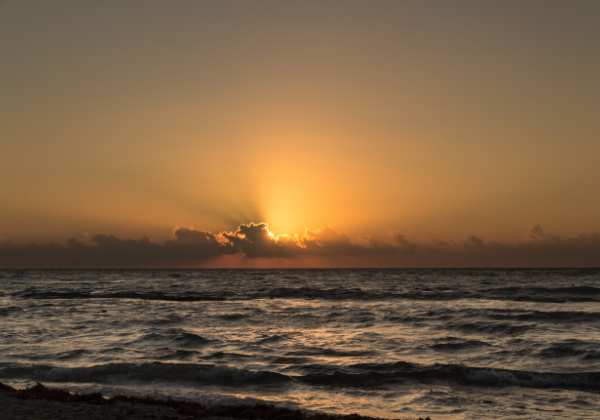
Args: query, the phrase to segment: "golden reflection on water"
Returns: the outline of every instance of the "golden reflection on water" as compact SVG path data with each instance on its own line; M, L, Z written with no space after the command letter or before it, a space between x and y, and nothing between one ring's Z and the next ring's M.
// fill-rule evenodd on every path
M404 389L395 386L394 390L373 392L357 389L338 391L323 387L315 389L304 389L298 388L291 391L284 391L278 390L266 396L263 392L255 394L251 391L227 393L236 398L254 398L265 399L271 402L308 407L312 410L348 414L359 413L363 415L380 418L395 419L415 419L419 417L434 416L435 420L456 420L463 419L464 415L460 413L454 413L432 412L430 407L419 402L427 400L430 393L435 392L445 392L449 394L453 391L448 387L442 391L423 390L408 386Z

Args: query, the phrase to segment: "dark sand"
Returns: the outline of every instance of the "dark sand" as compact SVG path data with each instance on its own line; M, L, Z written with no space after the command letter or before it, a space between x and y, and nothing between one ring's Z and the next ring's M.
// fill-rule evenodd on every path
M29 389L19 390L0 383L0 416L1 420L42 419L55 420L59 419L72 420L76 419L95 420L136 420L140 419L181 420L185 419L238 420L271 419L294 420L374 420L373 418L357 415L335 415L319 413L310 413L303 411L273 406L268 404L207 406L192 402L173 400L157 400L149 398L118 396L108 399L99 394L73 394L63 390L45 387L39 384Z

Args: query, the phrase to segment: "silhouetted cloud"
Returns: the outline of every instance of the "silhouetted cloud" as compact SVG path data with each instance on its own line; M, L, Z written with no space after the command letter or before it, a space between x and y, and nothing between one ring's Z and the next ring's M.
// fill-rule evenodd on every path
M225 239L227 244L235 251L252 258L257 257L275 258L292 257L296 255L297 250L294 244L288 242L275 240L270 234L266 223L249 223L251 224L241 225L235 232L225 232L222 234Z
M443 241L428 243L412 241L402 235L396 235L388 241L372 239L365 242L355 242L349 236L327 229L316 231L307 231L301 235L275 235L270 232L266 223L241 224L236 230L214 233L187 228L176 229L171 240L160 243L145 238L137 239L125 239L110 235L97 234L88 240L70 239L63 243L33 244L18 244L7 242L0 244L0 267L190 267L209 264L219 257L235 255L242 259L293 260L319 261L318 265L405 266L489 266L600 266L600 234L589 234L566 238L546 233L539 225L531 229L529 240L518 243L504 243L485 240L476 236L469 236L464 241L448 242Z

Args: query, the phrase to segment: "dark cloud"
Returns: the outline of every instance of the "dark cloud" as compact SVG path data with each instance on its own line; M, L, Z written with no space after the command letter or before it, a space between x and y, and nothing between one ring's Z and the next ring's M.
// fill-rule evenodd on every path
M249 223L251 224L241 225L236 231L223 233L223 236L232 249L250 258L260 257L271 258L278 258L291 257L296 256L299 250L296 244L288 241L279 241L270 235L267 224L263 223Z
M600 234L590 234L564 238L546 233L539 225L532 228L528 241L517 243L502 243L471 236L463 241L423 243L410 240L402 235L396 235L390 241L374 240L356 242L346 235L328 229L305 232L302 236L272 235L266 223L251 223L241 225L234 231L214 233L186 228L177 229L170 240L160 243L145 238L137 239L125 239L110 235L96 235L87 240L70 239L63 243L29 244L0 243L0 267L191 267L207 264L219 257L237 255L243 264L243 259L290 260L298 261L304 258L310 262L318 261L318 265L343 266L420 266L424 267L483 266L600 266Z
M20 245L8 243L0 244L0 266L39 267L129 267L197 265L199 261L204 261L231 252L230 248L218 242L214 234L188 229L178 229L174 234L174 239L161 243L155 243L146 238L138 239L122 239L112 235L95 235L88 241L83 241L79 239L70 239L63 244L32 244Z

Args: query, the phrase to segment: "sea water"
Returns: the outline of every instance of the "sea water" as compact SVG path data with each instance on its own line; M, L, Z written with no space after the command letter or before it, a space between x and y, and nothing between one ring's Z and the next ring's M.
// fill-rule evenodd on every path
M22 386L36 382L79 390L177 397L209 402L262 400L311 410L390 417L430 416L435 419L474 418L599 418L600 412L600 270L445 270L440 269L348 270L192 270L0 271L0 381Z

